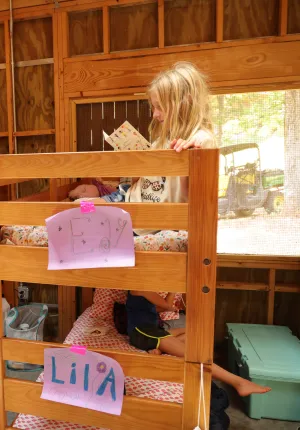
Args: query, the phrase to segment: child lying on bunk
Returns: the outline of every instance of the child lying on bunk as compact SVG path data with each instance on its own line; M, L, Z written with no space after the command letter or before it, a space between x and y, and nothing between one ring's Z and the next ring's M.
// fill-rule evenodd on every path
M185 351L185 328L176 328L167 330L159 325L158 312L175 310L173 304L175 293L168 293L165 299L155 292L129 291L126 304L127 314L127 331L131 345L152 354L160 354L164 353L179 357L184 357ZM213 363L212 368L212 377L234 387L240 396L247 396L254 393L261 394L269 392L271 388L261 386L231 373Z

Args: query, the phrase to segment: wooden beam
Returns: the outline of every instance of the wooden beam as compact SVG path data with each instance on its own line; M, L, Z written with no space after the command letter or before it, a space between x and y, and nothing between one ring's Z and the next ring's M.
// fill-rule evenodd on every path
M190 430L194 428L196 429L198 424L198 408L200 407L201 412L200 419L200 429L209 429L210 408L211 386L212 375L211 374L211 366L205 365L203 370L204 378L205 414L206 412L206 427L204 424L204 410L203 403L199 407L199 402L201 366L199 363L187 363L186 361L184 371L184 391L183 414L182 430Z
M35 66L41 65L45 65L54 64L54 59L52 58L46 58L44 59L30 60L24 61L20 61L15 63L15 66L19 68Z
M109 54L110 52L110 24L109 7L107 6L103 6L103 50L104 54Z
M186 340L186 362L212 364L213 358L214 321L216 286L216 245L218 210L218 174L219 152L212 150L204 152L193 150L189 152L190 163L189 190L189 228L187 290Z
M6 64L1 63L0 66L0 70L5 70L6 68Z
M276 270L274 269L270 269L269 272L269 283L268 302L267 320L267 324L272 325L273 325L274 320L274 316L275 296L275 290L276 274Z
M43 130L36 130L22 131L14 132L13 135L18 137L37 136L47 135L51 135L55 134L55 129L45 129Z
M287 35L288 19L288 0L280 0L279 17L279 35L281 36L285 36Z
M295 284L296 285L290 284L277 284L279 285L275 285L275 292L286 293L300 293L300 286Z
M83 409L79 407L75 407L41 399L42 389L42 384L26 381L11 379L4 379L5 395L5 405L6 409L12 412L18 412L26 414L42 416L46 418L61 421L63 416L70 422L80 425L109 428L116 430L132 429L139 430L145 430L145 427L151 427L156 430L181 430L182 405L128 396L124 397L122 413L121 416L106 414L91 410L87 413L83 413Z
M220 281L222 282L217 282L217 289L229 290L248 291L269 291L269 286L268 284L260 283L237 282L227 281Z
M9 22L8 20L4 22L5 40L5 45L6 67L6 77L7 99L8 126L8 133L9 153L14 155L15 149L15 137L13 136L14 128L14 124L13 101L13 96L12 73L11 57L10 40L10 33Z
M7 424L7 417L5 409L4 394L4 379L6 374L5 363L3 357L3 352L2 348L3 344L3 318L0 318L0 373L0 428L4 430ZM0 282L0 296L2 299L3 287L2 282ZM0 310L2 316L3 314L2 305L2 301L1 299L0 306Z
M127 352L109 349L91 348L87 349L107 356L119 362L126 376L141 378L150 379L179 383L183 383L184 369L184 363L183 359L175 357L159 356L154 356L150 354ZM7 339L3 339L3 360L10 360L42 365L44 364L44 350L47 348L68 348L72 345L54 343L30 341L17 339Z
M136 262L135 267L125 268L110 268L67 270L48 270L48 249L42 247L4 246L0 246L1 276L2 280L6 281L27 282L57 285L81 286L85 287L98 288L102 287L115 289L116 288L127 290L134 289L142 291L155 291L186 292L186 253L176 252L135 252Z
M12 157L5 155L1 155L1 160L0 179L23 178L39 178L42 176L48 178L53 178L100 177L126 177L155 176L188 176L188 159L189 151L184 151L179 154L174 151L166 150L160 150L158 151L120 151L67 153L45 154L19 154ZM199 152L205 157L205 153L214 150L203 150Z
M60 107L61 109L60 102L60 69L59 64L60 60L59 37L59 27L60 15L56 10L52 17L53 37L53 44L54 66L54 89L55 111L55 132L56 136L55 141L55 147L57 152L61 151L60 150L61 131L60 126Z
M165 44L165 19L164 0L158 0L158 47L160 48L164 48Z
M181 53L181 60L193 62L209 75L211 86L220 88L226 82L226 87L235 86L236 81L247 80L250 87L252 83L258 84L267 76L275 83L282 78L300 77L300 59L298 55L300 48L300 41L288 43L288 50L286 43L272 43L261 45L238 46L234 49L224 47L216 53L215 49L207 50L200 50ZM138 87L147 86L159 70L170 68L178 59L178 54L164 54L166 55L139 57L139 68L135 68L135 62L130 58L115 59L104 61L93 61L87 58L73 64L65 64L64 79L64 87L66 93L97 91L101 92L103 90L137 86ZM232 63L236 64L232 70Z
M216 5L216 42L218 43L223 42L223 38L224 18L224 0L217 0Z
M158 205L153 205L153 203L114 203L110 204L104 203L98 203L95 201L96 206L107 206L118 207L126 211L131 215L134 228L138 229L143 228L158 230L165 230L169 229L178 230L186 230L188 226L187 224L188 208L188 204L180 204L162 203ZM81 207L78 202L62 202L56 203L44 202L38 203L34 202L30 203L16 202L0 202L0 225L11 225L15 224L28 225L45 225L45 219L64 210ZM56 178L50 181L56 181ZM57 189L56 195L59 193ZM50 192L50 199L52 200Z
M250 255L223 254L222 254L218 254L218 267L224 267L247 268L254 268L267 269L271 268L275 269L292 270L300 270L300 257L284 256L272 256Z
M0 138L7 137L8 137L8 132L0 132Z

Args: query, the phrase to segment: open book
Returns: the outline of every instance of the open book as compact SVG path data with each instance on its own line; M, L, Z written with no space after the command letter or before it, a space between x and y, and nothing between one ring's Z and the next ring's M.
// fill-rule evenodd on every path
M103 131L104 139L116 150L120 151L131 150L145 150L149 149L151 145L127 120L122 125L109 136Z

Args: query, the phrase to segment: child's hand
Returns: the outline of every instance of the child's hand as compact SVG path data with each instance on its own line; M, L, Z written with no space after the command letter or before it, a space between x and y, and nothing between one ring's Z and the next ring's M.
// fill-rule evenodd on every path
M170 147L170 148L175 150L177 152L181 152L181 151L186 149L193 148L199 149L203 148L204 144L211 141L211 137L206 131L202 130L198 132L196 136L192 138L188 141L183 139L175 139L171 142Z

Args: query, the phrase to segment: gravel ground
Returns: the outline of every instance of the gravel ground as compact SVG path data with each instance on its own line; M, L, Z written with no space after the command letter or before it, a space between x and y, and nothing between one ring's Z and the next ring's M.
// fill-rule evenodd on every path
M293 256L300 256L300 217L281 217L277 215L268 215L262 210L254 213L251 217L243 218L235 218L234 216L226 218L220 218L218 224L218 245L217 247L218 253L235 254L247 254Z

